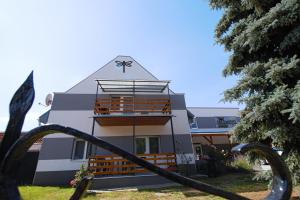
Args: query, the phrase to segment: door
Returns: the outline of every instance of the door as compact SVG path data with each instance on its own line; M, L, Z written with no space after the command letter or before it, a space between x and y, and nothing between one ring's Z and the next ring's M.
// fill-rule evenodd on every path
M202 156L203 158L203 154L202 145L200 144L193 144L194 148L194 151L196 155L196 160L200 160L201 158Z

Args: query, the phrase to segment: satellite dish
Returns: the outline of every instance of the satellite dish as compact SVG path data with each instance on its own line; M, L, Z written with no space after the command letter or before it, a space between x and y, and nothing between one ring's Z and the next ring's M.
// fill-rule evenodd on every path
M52 104L53 100L53 96L50 92L46 97L45 101L45 105L48 106Z

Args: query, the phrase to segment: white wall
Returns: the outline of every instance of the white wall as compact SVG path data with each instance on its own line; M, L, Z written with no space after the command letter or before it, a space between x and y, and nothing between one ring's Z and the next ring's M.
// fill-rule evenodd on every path
M92 133L93 117L93 111L51 111L49 117L49 124L59 124L63 126L68 126L90 134ZM132 136L132 126L100 126L96 121L95 126L94 136ZM190 134L189 127L186 110L173 110L172 113L174 115L173 120L174 134ZM136 126L136 135L167 135L171 134L171 126L169 121L166 125L152 126ZM54 134L47 136L47 138L68 137L73 137L63 134Z
M93 111L88 111L84 110L86 111L50 111L49 117L48 120L48 124L59 124L59 125L71 127L87 133L91 133L92 129L93 120L92 115L93 117ZM47 138L68 137L72 137L65 134L54 134L46 136Z
M51 171L63 171L76 170L80 169L81 165L84 164L86 165L87 164L87 160L78 160L62 159L58 159L56 160L39 160L37 165L36 172Z
M66 93L92 94L96 94L96 83L95 79L99 79L120 80L157 80L153 75L144 68L132 58L128 56L118 56L107 64L91 75L85 79L81 81L76 85L67 91ZM132 66L130 67L126 67L125 69L125 73L123 73L123 68L121 67L117 67L115 61L132 61Z

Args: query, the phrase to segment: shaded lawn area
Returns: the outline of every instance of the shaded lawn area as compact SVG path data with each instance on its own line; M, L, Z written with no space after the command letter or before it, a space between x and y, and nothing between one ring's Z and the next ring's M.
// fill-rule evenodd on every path
M137 200L144 199L146 200L151 199L176 200L187 199L192 200L197 199L202 200L206 199L217 200L222 198L211 195L195 190L185 187L177 186L173 187L154 189L142 189L135 191L123 191L105 192L98 194L89 194L83 199L90 200L102 199L109 200L113 199L128 200ZM232 174L214 178L204 178L198 179L206 183L226 189L226 190L241 194L253 199L262 199L266 194L267 186L268 182L258 182L252 180L253 174ZM68 199L71 195L75 189L64 187L49 187L27 186L21 186L20 190L24 200L39 200L46 199L59 200L63 200ZM297 192L299 195L299 188L297 188Z

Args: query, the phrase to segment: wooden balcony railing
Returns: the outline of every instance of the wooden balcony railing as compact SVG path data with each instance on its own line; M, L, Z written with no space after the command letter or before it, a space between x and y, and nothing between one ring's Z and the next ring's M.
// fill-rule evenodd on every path
M91 156L88 161L88 169L95 175L103 175L101 176L110 175L132 175L140 173L144 173L148 171L147 170L135 164L128 161L128 160L116 155L98 155L94 156ZM157 154L139 154L138 156L162 168L172 171L176 171L176 162L174 153L161 153Z
M152 113L167 114L171 114L171 109L170 100L167 98L143 98L123 97L114 97L110 98L98 98L95 105L95 109L94 110L95 114L106 115L116 113L124 114L127 113L132 113L147 114Z

